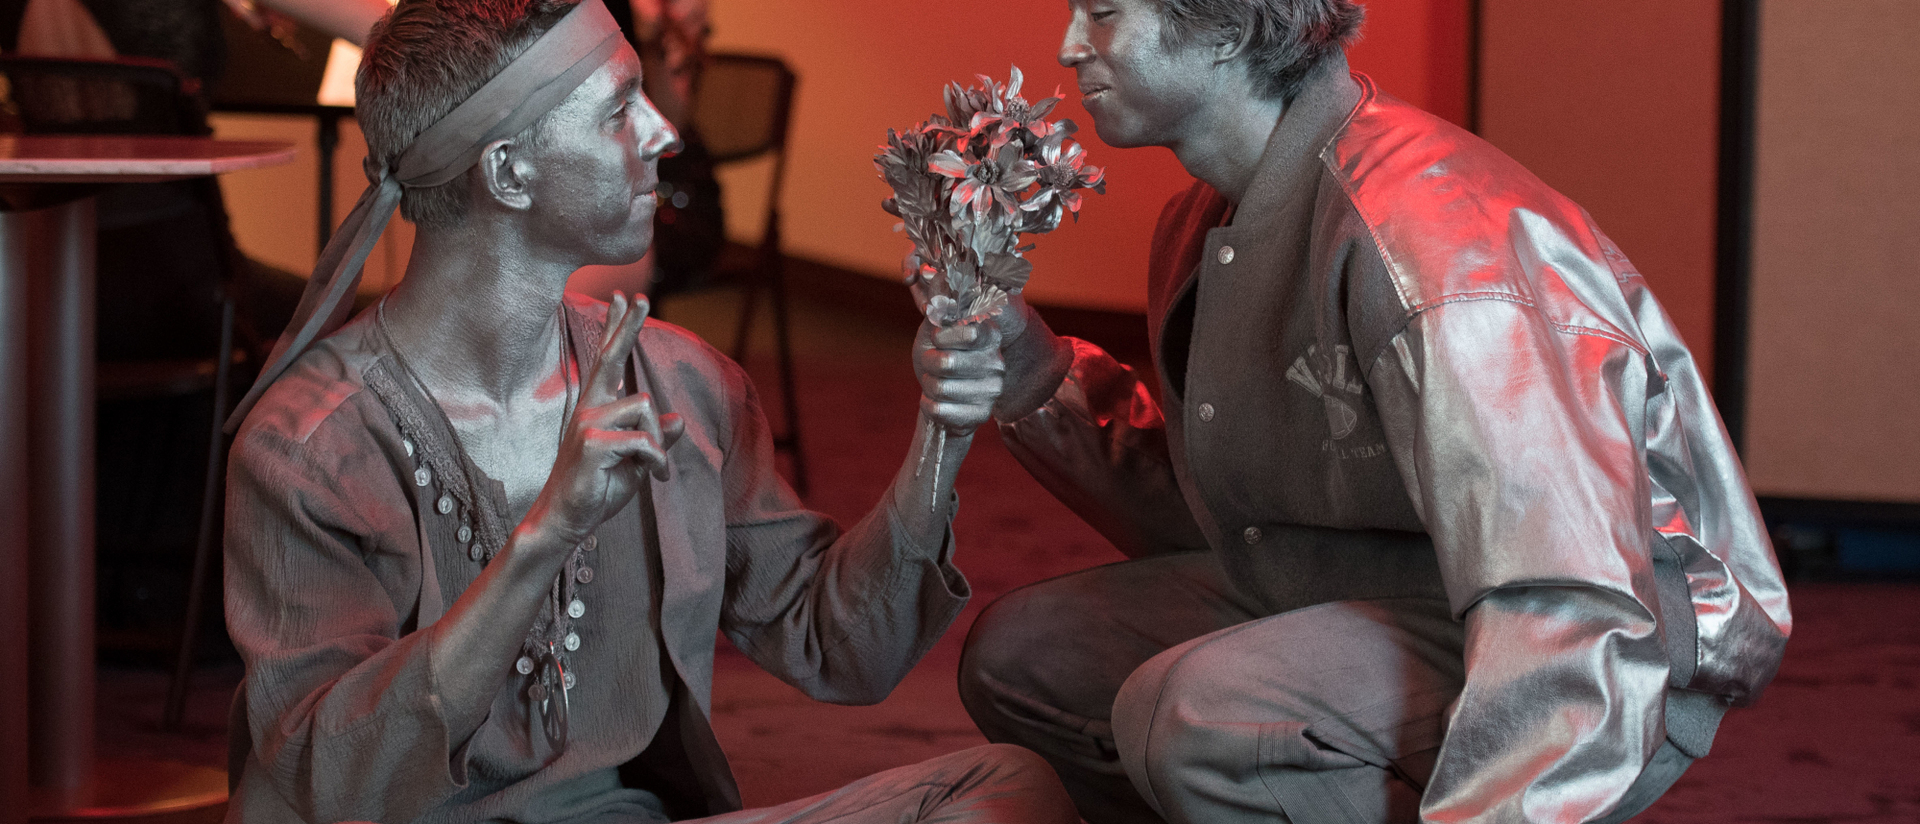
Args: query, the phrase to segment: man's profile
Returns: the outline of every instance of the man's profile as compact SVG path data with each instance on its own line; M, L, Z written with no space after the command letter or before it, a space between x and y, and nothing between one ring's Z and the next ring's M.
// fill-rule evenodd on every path
M641 92L640 64L599 0L405 0L371 33L357 86L374 184L326 251L297 316L251 397L230 463L226 578L229 630L247 666L236 708L233 822L380 821L650 822L718 815L722 821L1072 821L1071 808L1047 765L1013 746L982 747L878 774L823 796L746 812L706 719L716 630L759 665L818 699L852 703L882 699L960 611L969 589L952 562L952 477L999 389L999 355L990 327L923 333L916 353L926 420L950 432L940 472L919 472L910 458L872 513L846 530L804 508L774 471L769 435L745 373L688 332L645 319L648 305L616 296L610 305L562 293L579 266L633 262L648 246L657 161L676 135ZM363 258L395 206L419 227L404 282L372 308L341 326Z

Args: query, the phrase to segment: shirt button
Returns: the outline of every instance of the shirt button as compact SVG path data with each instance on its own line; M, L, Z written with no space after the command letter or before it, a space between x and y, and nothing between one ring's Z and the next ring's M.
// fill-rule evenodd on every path
M448 495L443 494L438 500L436 504L436 508L439 513L445 515L451 513L454 507L454 500Z
M1245 542L1250 545L1259 543L1262 539L1263 535L1261 530L1257 527L1249 526L1243 531L1242 536Z
M472 538L472 530L470 526L463 524L456 530L456 536L458 541L463 544L470 542Z
M566 690L570 690L576 686L576 676L571 670L562 672L562 688Z
M1217 259L1220 264L1229 264L1234 260L1235 254L1235 250L1229 245L1223 245L1219 250L1217 254Z
M585 603L581 600L576 598L569 603L566 610L567 615L571 618L576 619L582 618L586 610Z
M578 634L574 632L570 632L565 638L563 644L564 648L568 651L577 651L581 645L581 640Z
M469 545L468 553L471 560L475 562L479 562L483 560L485 555L485 551L483 547L477 544Z
M407 455L411 458L415 453L416 447L410 439L403 438L403 446Z
M431 472L428 468L423 466L416 469L414 475L414 479L417 486L424 487L430 483L432 478Z
M594 571L591 567L583 566L576 570L574 576L576 581L581 584L587 584L591 583L595 575Z
M1198 415L1201 421L1205 422L1209 422L1213 420L1215 416L1215 408L1209 403L1201 403L1198 408Z
M594 551L597 547L597 535L589 535L583 543L583 547L584 551Z
M522 655L515 661L515 670L520 674L524 675L531 674L534 668L534 661L528 656Z

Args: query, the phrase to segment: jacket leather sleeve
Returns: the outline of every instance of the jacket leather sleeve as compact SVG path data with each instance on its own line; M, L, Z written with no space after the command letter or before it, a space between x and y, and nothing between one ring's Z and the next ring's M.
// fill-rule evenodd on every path
M408 619L394 605L414 603L413 592L390 593L369 565L405 563L419 547L390 545L376 536L404 536L416 533L404 493L378 455L335 437L336 424L331 421L303 442L260 428L243 429L229 475L225 581L229 630L248 667L243 691L253 748L281 800L307 820L409 821L425 814L466 785L466 744L487 709L443 707L431 677L429 633L402 633Z
M726 374L730 434L723 474L726 518L727 572L719 626L733 644L761 667L818 700L846 704L870 704L883 700L956 618L971 594L968 584L952 561L953 535L949 524L939 545L920 545L902 528L886 492L877 506L844 533L824 514L807 510L776 472L771 437L752 385L730 362Z
M1052 397L1031 414L998 425L1005 445L1039 482L1130 558L1208 548L1205 535L1195 520L1177 481L1162 410L1133 370L1093 344L1074 338L1061 338L1073 348L1072 366Z
M1367 377L1386 425L1390 450L1434 543L1452 610L1466 622L1466 683L1447 720L1449 730L1421 805L1422 820L1571 822L1596 820L1613 809L1661 743L1669 664L1651 555L1651 494L1641 413L1658 378L1644 349L1612 332L1554 324L1522 295L1468 296L1425 308L1383 350Z

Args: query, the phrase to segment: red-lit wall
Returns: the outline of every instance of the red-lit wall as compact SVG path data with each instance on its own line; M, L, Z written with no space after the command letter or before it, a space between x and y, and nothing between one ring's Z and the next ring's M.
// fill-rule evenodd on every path
M1697 359L1710 372L1712 325L1719 63L1719 0L1482 0L1481 134L1584 207L1642 271Z
M1698 356L1707 358L1711 331L1712 230L1718 3L1712 0L1482 0L1481 123L1483 134L1586 207L1639 264ZM953 6L866 0L714 0L715 47L784 55L802 75L791 174L783 199L787 243L792 252L889 278L906 248L876 204L887 193L870 168L871 153L888 128L909 125L934 111L942 83L1019 64L1029 73L1029 90L1072 89L1072 75L1053 62L1066 4L987 0ZM1090 128L1083 132L1095 163L1110 168L1110 195L1090 199L1082 221L1041 239L1032 296L1039 302L1124 310L1143 308L1147 240L1161 204L1189 181L1169 152L1157 149L1118 151L1101 145ZM1390 93L1461 123L1467 111L1468 0L1372 0L1363 39L1350 53L1354 67L1371 75ZM298 272L312 262L311 125L299 118L218 118L222 136L288 139L302 144L304 165L226 176L237 232L248 253ZM765 191L764 168L726 173L737 236L752 237ZM343 139L336 207L343 214L359 191L357 134ZM388 284L405 265L403 227L370 267L369 281ZM1071 92L1060 112L1088 124Z
M1164 149L1115 150L1100 144L1076 98L1073 76L1054 57L1067 14L1064 1L987 0L942 4L883 0L714 0L714 48L782 55L802 77L792 139L793 160L783 198L784 236L790 252L891 278L908 244L890 231L893 221L877 207L888 191L872 170L871 155L889 127L905 127L924 119L940 105L940 86L984 72L1003 79L1011 63L1027 73L1029 98L1061 88L1069 94L1059 113L1080 123L1093 164L1109 168L1109 194L1090 198L1080 221L1039 240L1030 295L1036 302L1133 311L1145 308L1145 262L1151 230L1164 201L1191 180ZM1364 40L1352 52L1353 66L1372 75L1388 92L1458 121L1466 111L1466 0L1374 0ZM752 238L764 188L764 170L746 169L725 177L736 235Z

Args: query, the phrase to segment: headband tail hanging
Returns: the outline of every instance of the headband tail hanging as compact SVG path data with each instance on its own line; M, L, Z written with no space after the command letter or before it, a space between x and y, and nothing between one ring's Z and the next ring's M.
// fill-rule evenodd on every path
M384 176L378 186L369 186L323 251L292 318L251 387L223 426L228 435L234 432L267 388L315 341L341 326L349 316L366 259L399 205L403 188L393 178Z

